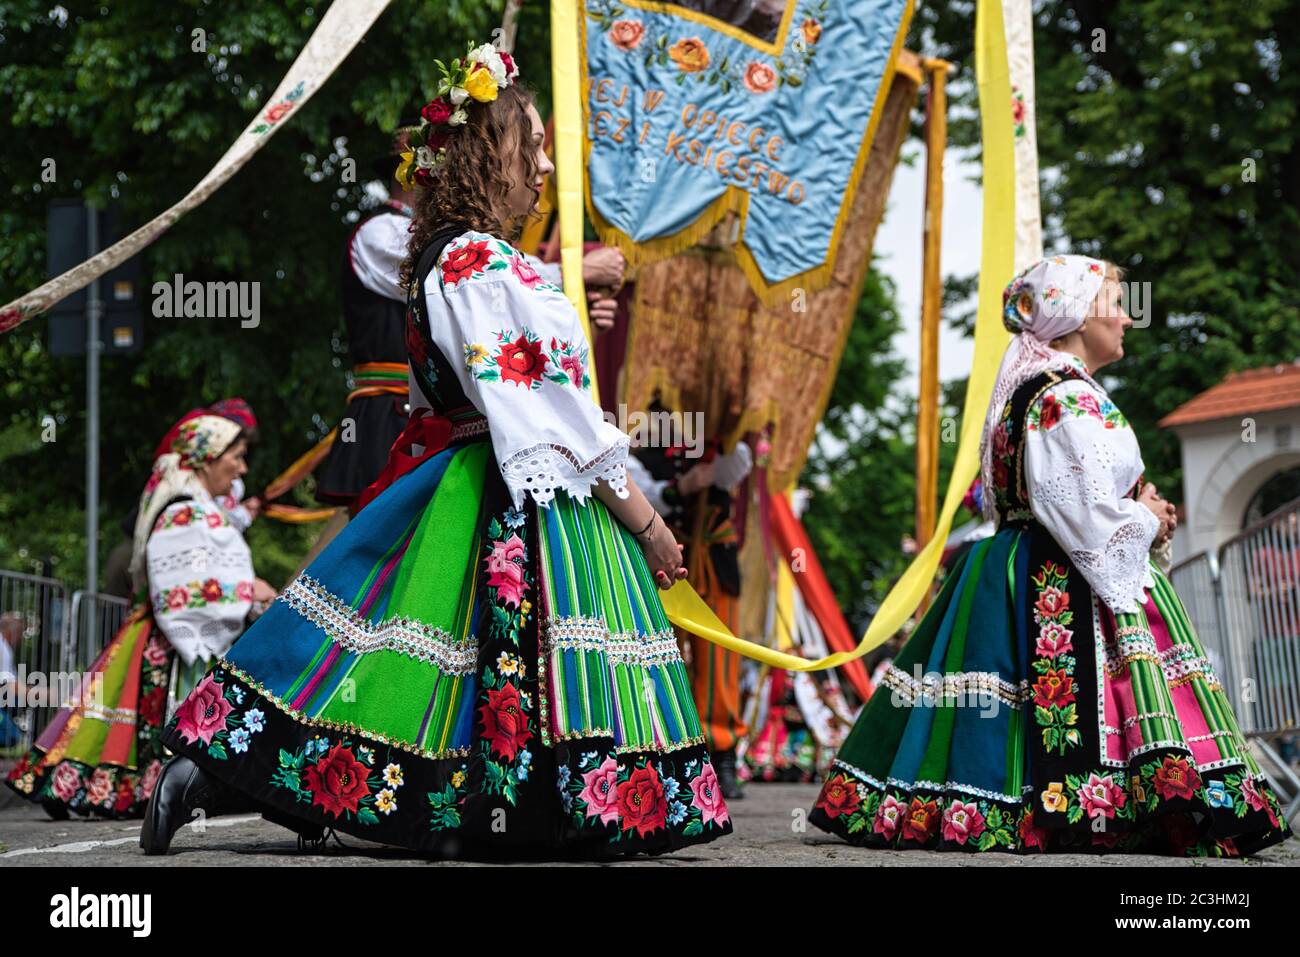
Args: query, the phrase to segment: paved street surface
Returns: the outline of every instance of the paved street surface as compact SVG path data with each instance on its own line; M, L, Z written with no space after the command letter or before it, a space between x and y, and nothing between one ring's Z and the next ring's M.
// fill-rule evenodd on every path
M189 825L177 835L168 858L144 857L138 847L139 823L84 820L49 821L38 806L10 801L0 806L0 867L47 866L165 866L212 865L235 866L469 866L462 862L439 862L344 835L343 844L315 853L299 853L295 835L254 815L212 819L201 834ZM1300 843L1294 839L1247 861L1193 861L1150 856L1115 855L1105 856L1057 855L1033 858L1002 854L976 855L929 852L897 852L853 848L813 828L801 828L805 812L817 795L817 785L769 784L748 786L746 799L731 803L736 833L712 844L657 858L637 858L614 866L670 867L727 865L1068 867L1082 864L1108 866L1149 865L1179 867L1247 867L1300 865Z

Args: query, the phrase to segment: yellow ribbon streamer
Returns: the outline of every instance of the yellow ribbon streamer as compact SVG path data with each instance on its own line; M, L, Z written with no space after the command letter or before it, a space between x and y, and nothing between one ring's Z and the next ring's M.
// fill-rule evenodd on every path
M787 563L783 560L777 564L777 575L774 628L776 635L776 646L779 651L786 652L795 646L794 625L794 579Z
M585 287L582 274L583 236L583 179L585 175L583 145L585 125L579 63L583 54L580 48L577 14L585 8L574 0L551 0L553 129L556 171L556 208L560 226L561 264L564 291L580 317L590 350L593 343L587 312ZM588 352L592 399L600 404L593 349Z

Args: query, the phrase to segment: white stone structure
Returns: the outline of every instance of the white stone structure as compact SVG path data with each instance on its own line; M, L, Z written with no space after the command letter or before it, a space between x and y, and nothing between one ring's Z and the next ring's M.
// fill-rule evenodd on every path
M1159 426L1173 430L1180 440L1182 453L1184 516L1173 541L1173 558L1176 562L1205 550L1213 550L1243 529L1248 508L1254 496L1268 480L1288 469L1300 466L1300 363L1237 372L1183 405L1160 421Z

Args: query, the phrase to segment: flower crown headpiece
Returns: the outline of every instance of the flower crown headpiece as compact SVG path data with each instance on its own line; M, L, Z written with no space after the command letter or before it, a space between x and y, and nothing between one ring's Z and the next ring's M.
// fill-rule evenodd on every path
M510 86L520 73L510 54L499 50L490 43L469 49L465 57L453 60L449 66L439 60L435 62L442 76L435 97L421 109L421 124L404 131L411 133L408 143L413 147L400 153L402 160L396 173L397 178L407 189L432 186L431 171L445 159L447 145L452 132L468 120L466 108L471 102L493 102L499 90Z

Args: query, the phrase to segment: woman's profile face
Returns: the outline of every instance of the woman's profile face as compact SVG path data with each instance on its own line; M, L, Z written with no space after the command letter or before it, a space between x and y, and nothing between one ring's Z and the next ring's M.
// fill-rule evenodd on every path
M235 479L244 476L248 470L245 459L247 448L247 440L239 439L219 457L208 464L202 472L202 477L209 493L215 497L229 494Z
M1125 332L1133 323L1124 309L1121 299L1121 286L1117 279L1108 276L1097 296L1083 332L1084 344L1088 354L1092 359L1090 366L1093 371L1124 356L1123 341Z
M531 129L528 142L521 144L509 144L511 189L507 196L508 215L512 218L520 218L531 213L539 197L544 178L554 172L554 167L544 150L545 128L535 107L530 103L526 109ZM537 173L535 182L527 182L527 168L525 158L529 150L534 157Z

